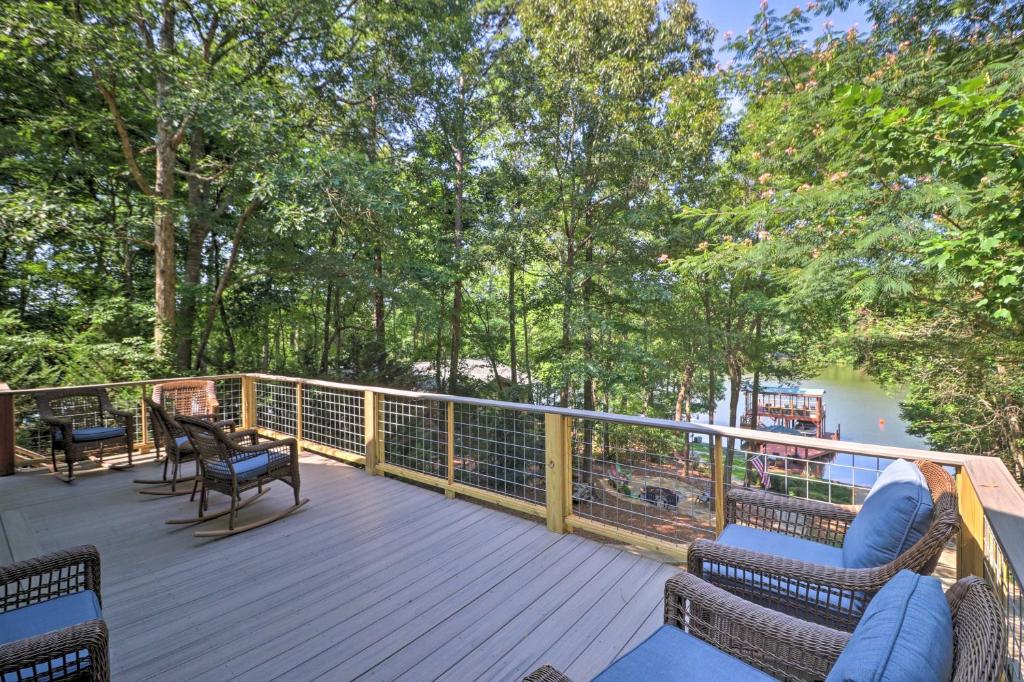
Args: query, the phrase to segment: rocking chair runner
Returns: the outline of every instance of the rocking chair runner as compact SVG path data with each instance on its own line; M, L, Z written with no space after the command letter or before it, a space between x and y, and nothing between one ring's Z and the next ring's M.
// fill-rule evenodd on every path
M70 483L74 480L74 463L89 459L93 451L98 451L101 465L104 448L109 444L125 444L129 464L110 466L114 469L127 469L133 467L132 452L134 440L134 415L131 411L118 410L113 407L105 388L75 388L48 391L37 394L36 399L41 420L51 428L51 456L54 473L58 474L56 450L63 451L68 470L67 478L60 477L63 482Z
M292 513L307 503L308 499L300 498L300 477L297 441L292 438L260 442L256 431L251 429L229 435L213 423L192 417L178 417L177 421L184 430L193 449L199 455L201 493L198 505L198 516L194 518L166 521L171 524L186 524L199 523L229 515L229 524L226 530L198 531L193 534L197 537L217 538L244 532L274 522ZM294 505L261 520L236 527L237 511L261 497L266 492L265 485L276 479L293 487ZM211 514L207 514L210 490L229 495L230 508ZM242 502L240 493L256 488L257 494Z

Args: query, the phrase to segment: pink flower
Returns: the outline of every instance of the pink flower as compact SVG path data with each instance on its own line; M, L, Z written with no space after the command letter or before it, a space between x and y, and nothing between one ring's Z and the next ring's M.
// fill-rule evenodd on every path
M831 30L834 26L834 22L830 20L825 20L827 21L823 22L823 27L826 31Z
M768 182L771 178L771 174L766 172L762 174L762 175L758 177L758 183L760 184L764 184Z
M726 30L723 35L723 39L727 42L731 41L734 36L734 32L730 30Z
M663 253L659 255L658 260L659 263L667 263L670 259L668 254L664 253Z
M785 149L786 156L793 156L796 152L796 151L795 147L791 146L790 146Z
M812 11L818 7L818 3L813 1L809 2L808 2L806 7L807 11Z
M760 0L760 7L761 11L763 11L767 10L768 6L768 0Z

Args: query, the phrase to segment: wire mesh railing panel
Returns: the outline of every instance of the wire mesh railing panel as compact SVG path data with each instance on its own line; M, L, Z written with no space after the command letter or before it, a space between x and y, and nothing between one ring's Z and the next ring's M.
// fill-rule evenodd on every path
M454 481L533 503L544 504L546 499L545 482L545 439L543 415L528 413L514 410L462 404L454 404Z
M307 385L303 387L302 411L303 439L312 442L352 453L361 454L365 451L364 430L364 394L361 392Z
M575 515L673 542L689 542L698 538L713 538L714 532L712 465L708 443L686 433L588 420L574 420L572 433L573 505Z
M437 400L424 400L382 395L379 404L379 434L383 442L381 451L384 463L405 468L440 478L448 478L447 453L448 434L447 403Z
M255 382L256 406L256 426L291 436L297 435L297 405L296 384L291 382L260 380Z
M729 448L729 439L724 440L723 454L727 484L735 486L751 486L790 496L844 505L862 504L868 492L891 459L884 458L750 441L737 441Z
M1007 649L1006 676L1008 680L1021 681L1024 670L1024 596L1020 580L1006 559L1001 545L986 519L984 530L984 567L985 577L994 590L996 597L1004 606L1005 623L1007 630Z
M242 382L241 378L215 380L215 389L219 407L219 418L223 420L229 420L240 426L242 420Z

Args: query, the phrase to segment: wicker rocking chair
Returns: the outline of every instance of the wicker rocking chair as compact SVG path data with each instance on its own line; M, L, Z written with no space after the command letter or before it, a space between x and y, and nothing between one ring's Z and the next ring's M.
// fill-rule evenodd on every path
M195 537L220 538L258 528L283 518L305 505L310 500L300 497L300 477L297 440L291 438L261 442L255 429L249 429L229 434L213 423L192 417L178 417L177 421L184 430L194 451L199 455L201 491L197 517L169 520L168 524L195 524L225 516L229 517L228 529L223 530L195 531ZM294 505L260 520L236 527L237 512L263 496L267 491L266 484L276 480L284 482L294 490ZM210 491L221 493L230 497L230 507L214 513L207 513ZM242 502L241 493L256 488L257 494Z
M51 458L54 472L65 484L74 481L74 463L91 459L93 452L98 452L98 459L101 464L105 447L114 444L123 444L127 451L128 465L114 465L108 468L120 470L133 467L132 454L134 439L134 413L113 408L105 388L75 388L48 391L37 394L36 400L41 420L51 428ZM68 470L67 477L59 476L56 454L57 449L63 451Z
M152 426L158 461L161 447L164 451L162 479L136 479L134 483L154 486L138 491L142 494L159 495L176 495L189 494L188 490L178 490L178 483L197 482L198 475L184 479L178 478L182 463L195 460L194 451L183 429L163 405L155 399L144 398ZM214 422L219 427L234 431L234 423L229 420ZM168 479L169 464L172 470L172 477ZM193 498L196 490L196 485L192 485Z
M110 679L107 626L102 618L100 586L100 558L95 546L81 546L0 567L0 679L21 681L86 680L105 682Z
M922 473L933 503L930 526L919 540L888 563L874 567L850 568L798 559L778 554L703 539L693 542L688 552L688 571L739 596L779 611L848 631L855 627L866 604L891 578L904 569L928 576L934 571L945 545L959 530L955 481L941 466L926 460L915 463ZM798 538L837 552L857 514L854 509L817 501L786 497L778 494L737 488L728 491L725 503L727 523L768 532L778 537L778 547L783 547L790 538Z
M667 672L670 679L765 679L762 671L772 678L784 680L826 680L844 651L858 635L810 622L751 603L689 574L681 573L667 580L665 587L664 633L659 632L627 654L595 680L625 679L623 668L614 669L631 656L640 659L646 674L628 679L656 679ZM1004 671L1007 633L1002 608L987 584L981 578L969 577L958 581L944 594L952 617L952 681L957 682L995 682ZM570 678L551 666L545 665L526 676L523 682L571 682ZM670 642L677 647L674 656L678 665L671 667L672 653L661 642ZM670 660L668 666L653 661L659 656ZM903 653L897 649L890 654L898 659ZM627 666L635 673L638 666ZM661 634L670 635L654 641Z
M192 380L187 379L167 382L155 385L152 392L152 400L161 405L171 414L177 416L189 416L211 421L217 421L219 410L219 402L216 396L215 385L212 380Z

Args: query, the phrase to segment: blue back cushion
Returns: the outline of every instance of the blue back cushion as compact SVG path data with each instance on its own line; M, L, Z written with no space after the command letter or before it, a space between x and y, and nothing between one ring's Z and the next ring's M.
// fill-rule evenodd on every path
M881 566L893 560L916 543L927 531L931 523L933 502L923 474L914 463L898 460L889 465L878 478L846 533L843 546L843 562L847 568L861 568Z
M860 682L864 681L893 682L939 682L951 679L953 664L953 629L951 612L938 580L905 570L899 573L872 599L846 647L830 672L826 682Z

